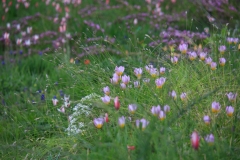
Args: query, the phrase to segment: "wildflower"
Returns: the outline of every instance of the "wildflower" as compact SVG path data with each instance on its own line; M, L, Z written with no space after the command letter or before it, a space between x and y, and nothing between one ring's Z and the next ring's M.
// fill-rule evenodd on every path
M170 112L170 106L166 105L164 107L164 111L165 113Z
M11 28L11 24L9 23L7 23L7 28L10 29Z
M160 67L160 74L164 74L166 69L164 68L166 67Z
M230 102L234 102L236 100L237 94L238 93L233 94L235 93L229 92L230 93L226 94Z
M58 100L55 95L52 100L53 105L56 106L58 102Z
M179 47L179 51L184 54L188 53L187 52L188 46L188 44L182 43L184 44L180 44Z
M133 22L133 23L135 26L138 22L137 18L135 18Z
M42 93L41 98L42 101L45 100L45 95L43 94Z
M109 121L108 114L106 112L105 115L104 119L107 124Z
M134 71L135 76L139 79L141 78L142 74L142 68L135 68Z
M90 60L89 59L85 59L84 62L85 66L86 65L90 64Z
M22 39L17 39L16 44L19 45L22 43Z
M189 52L188 54L189 58L191 61L195 60L197 56L196 52Z
M4 37L5 40L8 40L9 38L9 33L5 32L3 37Z
M216 62L211 62L211 68L212 70L216 70L217 64Z
M184 91L183 93L181 93L180 97L182 101L185 101L187 99L187 95Z
M151 113L155 116L160 114L161 109L160 105L156 106L152 106L151 111Z
M159 78L155 80L155 85L156 83L157 88L162 88L162 87L164 84L166 80L166 78L162 77L160 78Z
M70 107L70 101L66 101L65 100L64 105L66 108L69 107Z
M68 95L64 94L64 100L65 102L69 102L70 96L71 95Z
M122 128L125 126L125 117L123 116L118 118L118 123L121 129Z
M25 45L28 46L32 45L31 44L31 40L29 39L25 41Z
M192 147L196 150L198 150L200 138L197 132L195 131L194 131L191 136L191 141Z
M110 102L110 97L106 95L103 97L101 97L102 101L106 104L109 104Z
M208 115L207 115L206 114L203 118L203 119L206 125L207 123L207 125L210 124L211 119L210 118Z
M127 149L130 151L131 150L135 150L135 146L131 146L127 145Z
M166 117L166 115L164 111L160 111L159 116L159 118L162 122Z
M219 58L219 60L220 66L224 66L226 62L226 59L224 58Z
M145 68L148 73L150 73L150 69L154 68L153 65L146 65Z
M173 64L177 64L178 62L178 57L174 56L175 57L171 57L171 61Z
M56 110L60 111L58 112L65 113L65 107L63 106L59 109Z
M117 84L119 80L119 76L115 73L113 74L113 78L109 80L111 80L111 83L116 84Z
M17 30L20 30L20 24L17 24L16 27Z
M136 88L140 87L140 82L138 81L134 81L134 87Z
M148 78L144 78L143 81L145 84L150 82L150 79Z
M204 52L200 52L199 55L199 57L202 61L205 60L205 59L207 55L208 54Z
M122 83L120 85L121 89L126 89L126 84Z
M128 84L130 81L130 77L126 75L123 75L125 76L121 76L123 77L121 78L123 83L126 84Z
M225 54L224 53L226 50L226 46L225 45L221 45L221 47L220 45L218 49L221 54Z
M233 38L229 37L227 37L227 42L230 44L232 44L233 40Z
M104 119L100 117L101 118L94 118L93 122L94 122L95 127L99 129L102 128L104 121Z
M229 117L231 117L233 115L234 109L232 106L227 106L226 108L226 112Z
M119 76L121 76L124 71L125 68L122 66L117 67L116 65L115 69L115 73Z
M150 75L154 78L158 76L158 72L156 68L151 68L149 71Z
M214 113L218 113L220 110L221 106L219 102L215 102L215 100L212 104L212 112Z
M176 92L173 90L170 94L171 97L175 100L176 100L177 96Z
M140 126L141 123L141 129L144 130L146 128L149 123L150 122L143 118L140 120L136 120L136 125L138 129Z
M27 27L27 32L29 35L32 31L32 27Z
M205 59L205 63L208 65L211 65L212 61L212 59L213 58L209 57Z
M210 144L213 144L214 142L214 138L213 134L209 134L211 135L207 135L205 138L205 141Z
M118 110L120 107L120 102L118 97L115 97L114 102L115 109Z
M109 95L110 93L110 88L107 86L103 88L103 91L105 95Z
M137 108L137 105L135 104L129 104L128 108L130 113L133 114L134 114Z
M236 44L238 43L239 39L237 38L233 38L233 43Z

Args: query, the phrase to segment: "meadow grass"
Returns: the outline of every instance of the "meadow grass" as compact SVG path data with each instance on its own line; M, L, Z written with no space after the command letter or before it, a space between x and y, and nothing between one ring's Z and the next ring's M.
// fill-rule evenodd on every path
M159 22L148 17L144 20L136 16L127 20L122 17L148 11L145 1L137 3L131 0L127 6L124 1L112 1L112 5L124 5L119 9L99 9L84 17L84 11L79 19L77 10L70 4L71 14L68 31L73 36L59 47L50 49L47 53L32 55L26 58L19 54L10 54L12 50L22 51L27 54L33 50L33 54L42 49L51 46L48 42L53 37L48 36L38 44L32 47L12 45L7 46L2 50L5 64L1 66L1 90L0 94L2 102L0 116L0 155L1 159L157 159L240 159L238 153L240 148L239 129L239 95L231 102L226 94L231 92L239 94L240 71L238 44L228 44L226 38L231 36L238 37L239 30L222 25L222 29L216 29L220 22L211 25L208 37L203 39L185 37L189 52L208 52L206 57L211 57L213 62L217 62L217 69L213 71L207 63L198 57L194 60L190 60L189 54L181 54L178 48L178 41L174 45L156 41L159 34L170 26L178 25L179 30L186 29L192 31L202 30L208 22L200 20L203 15L197 15L191 22L190 14L174 23L164 19L158 30L151 25ZM39 6L28 10L21 9L17 15L14 10L10 10L6 17L9 22L13 20L40 12L39 20L27 24L35 29L34 33L38 34L50 30L58 30L58 26L48 19L49 15L54 16L55 10L48 10L44 13L45 4L39 2ZM179 5L163 2L162 10L166 13L188 9ZM115 72L117 65L125 68L117 84L113 84L110 80ZM92 28L86 25L81 27L86 20L99 23L104 32ZM98 6L103 7L102 3L94 1L85 1L81 3L81 8ZM101 98L105 96L103 90L107 85L110 89L110 104L105 104ZM102 126L98 128L94 125L94 118L106 118L106 112L108 116L109 122L104 122ZM151 111L152 107L159 105L166 116L162 118L160 114L154 115ZM193 132L197 132L200 145L194 149L191 138ZM155 80L161 77L165 77L166 81L161 88L157 88ZM219 102L222 108L216 113L212 112L212 102ZM146 71L146 66L157 69L157 76L151 76L151 71ZM143 72L138 80L134 72L134 68L141 68ZM128 75L131 81L125 87L122 83L124 75ZM136 122L144 118L149 122L145 129L142 122L137 127ZM181 4L188 4L193 7L189 13L199 10L194 4L185 1ZM229 117L226 111L227 106L234 107L233 115ZM121 116L125 116L125 124L121 127L118 122ZM226 45L226 51L222 55L218 48L222 45ZM131 103L138 107L133 114L129 109ZM220 66L219 58L226 58L225 66ZM210 134L214 134L214 141L209 142L206 138ZM120 108L116 110L115 97L119 98ZM202 118L207 115L211 118L209 125ZM166 71L162 74L159 73L160 67L165 67ZM150 47L149 42L158 42L156 46ZM139 19L138 25L132 24L135 18ZM57 105L53 105L54 95L58 101ZM178 57L178 62L172 63L173 57ZM164 110L165 105L170 106L170 111ZM142 9L136 9L133 5L140 5ZM187 93L185 98L179 97L183 93ZM70 95L70 101L66 100L66 95ZM140 85L136 87L134 82L138 81ZM111 42L109 38L114 38L116 42ZM78 53L85 53L82 58ZM15 37L21 37L19 32ZM15 63L10 63L13 58ZM176 92L176 97L171 93ZM62 33L58 33L59 35L64 37ZM11 35L15 32L10 30ZM91 38L98 38L92 41ZM146 78L150 82L145 82ZM65 104L70 102L70 106Z

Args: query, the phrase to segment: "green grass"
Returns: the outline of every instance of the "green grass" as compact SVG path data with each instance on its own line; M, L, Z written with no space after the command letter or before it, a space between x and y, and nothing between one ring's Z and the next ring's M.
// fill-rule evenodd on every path
M133 5L142 5L140 11L126 7L113 10L98 10L93 14L84 18L79 17L77 8L72 10L71 14L74 18L70 19L68 32L72 33L77 32L75 37L60 48L43 55L33 55L27 58L7 54L12 48L6 48L1 55L4 55L6 61L14 58L18 63L3 65L0 69L0 98L2 102L0 106L0 159L127 159L239 159L240 144L239 113L240 73L239 53L238 46L227 44L226 39L229 31L235 37L239 31L224 26L222 29L210 28L210 37L202 42L195 41L188 47L193 49L195 44L200 44L210 49L209 55L218 65L215 71L198 58L191 62L186 55L181 54L177 64L171 64L170 56L179 52L176 46L174 50L164 50L165 44L161 43L156 47L151 48L146 45L152 40L145 35L150 33L159 36L159 31L154 31L147 20L135 26L131 24L131 31L127 29L125 22L118 19L131 13L148 12L144 2L129 1ZM50 30L57 30L57 26L47 19L47 15L55 14L54 10L48 10L45 16L43 11L46 6L39 2L39 7L28 10L20 9L18 15L11 10L7 17L9 21L31 14L32 15L38 11L42 14L38 20L30 23L37 33ZM187 18L170 24L179 26L179 29L195 30L197 25L200 31L206 26L207 22L196 17L189 14ZM110 82L116 66L125 66L124 74L129 75L131 79L130 83L126 89L121 89L119 84L115 85ZM155 78L151 77L144 68L150 64L157 68L166 67L166 73L157 77L166 77L166 82L161 89L156 89ZM80 58L73 54L73 46L79 54L88 46L108 47L121 51L119 55L106 51L93 54L90 49L87 56ZM163 121L151 114L151 107L160 105L163 110L163 105L169 105L171 109ZM83 122L84 126L80 133L68 135L66 129L72 124L70 116L77 119L73 124L78 126L79 122ZM90 20L100 24L105 29L105 33L95 32L84 25L84 20ZM57 111L64 103L60 94L60 90L70 96L71 106L63 113ZM110 122L104 123L102 128L98 129L94 126L93 118L102 117L108 112ZM191 145L190 139L193 131L197 131L200 136L200 146L198 150L194 150ZM87 42L87 38L91 37L107 36L116 37L116 42L112 44L102 40ZM109 85L111 92L111 102L106 106L101 99L104 95L102 88ZM143 72L139 88L134 88L133 82L138 79L134 74L134 68L142 68ZM135 120L145 118L150 122L144 131L136 127ZM211 106L213 101L220 102L221 106L220 112L216 114L212 113ZM216 139L211 146L204 140L205 136L212 133ZM226 116L225 107L232 105L235 110L232 117ZM236 101L230 102L226 96L228 92L238 93ZM124 128L119 128L118 119L121 115L126 117L126 123ZM88 107L89 114L85 115L82 110L73 110L76 105ZM129 113L128 104L137 104L138 108L134 114ZM117 95L120 100L120 110L115 110L113 100ZM223 44L227 46L227 50L222 56L218 51L218 47ZM203 115L208 115L212 118L210 125L206 125L203 120ZM84 1L81 7L92 5L100 6L94 1ZM218 62L220 57L225 57L227 61L225 66L221 67ZM183 10L178 4L174 7L170 6L168 12ZM187 92L187 101L182 101L179 97L182 92ZM52 99L55 95L59 101L58 106L53 106ZM32 47L37 50L48 46L48 43ZM177 94L177 98L173 99L169 94L173 89ZM150 83L144 83L142 78L150 78ZM127 150L128 145L135 146L135 150ZM97 97L86 99L86 97L94 93ZM79 61L75 63L70 63L70 57ZM200 9L194 6L189 13ZM166 24L161 24L162 30L166 29ZM114 1L113 4L121 4L121 1ZM114 22L112 26L108 26L107 22ZM89 60L90 64L84 64L84 60ZM40 99L44 93L45 100ZM192 17L197 18L190 23ZM189 4L185 0L183 4Z

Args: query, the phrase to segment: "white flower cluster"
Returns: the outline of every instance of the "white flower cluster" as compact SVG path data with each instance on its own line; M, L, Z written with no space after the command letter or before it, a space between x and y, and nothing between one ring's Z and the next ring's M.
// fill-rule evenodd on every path
M100 98L100 96L94 93L91 94L86 96L82 98L78 104L73 108L73 114L69 116L69 124L67 129L66 130L68 134L68 135L72 135L77 134L84 132L84 127L87 125L83 122L79 122L80 117L82 119L83 119L91 113L91 108L89 106L92 104L89 101ZM88 105L85 104L88 103Z

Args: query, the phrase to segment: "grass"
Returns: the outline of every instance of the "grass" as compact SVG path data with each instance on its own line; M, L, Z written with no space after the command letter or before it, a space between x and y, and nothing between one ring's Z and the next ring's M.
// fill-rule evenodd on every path
M240 159L238 153L240 148L239 129L239 96L231 103L225 94L231 92L239 94L240 78L239 53L238 44L227 44L226 37L238 37L239 31L232 26L237 25L237 19L228 27L223 24L225 19L217 19L216 25L222 28L210 27L210 36L206 38L184 38L188 44L188 50L197 52L196 46L201 44L213 61L217 63L217 70L212 70L204 61L197 58L191 62L188 56L180 53L177 40L182 38L171 36L168 40L177 39L172 50L171 43L167 44L163 42L164 38L160 38L160 43L153 47L148 46L150 42L158 41L159 33L167 30L168 26L177 26L178 30L201 31L210 23L201 19L204 15L200 8L191 3L192 8L189 13L196 12L199 16L192 16L188 14L186 18L179 16L179 20L172 22L166 19L161 20L160 28L155 28L151 25L159 23L150 16L145 19L140 16L134 16L138 13L148 12L145 2L129 1L129 5L124 5L124 1L111 1L111 5L119 5L121 8L103 9L105 4L94 1L82 2L80 10L72 5L67 5L70 9L71 17L68 21L67 33L71 33L72 38L66 39L66 43L61 43L59 48L52 47L55 38L48 36L44 37L36 44L30 47L13 45L14 30L9 30L11 39L11 45L5 45L1 55L5 64L0 67L0 95L2 102L0 116L0 159L157 159ZM34 27L32 35L52 31L58 33L54 37L63 38L65 34L57 32L59 26L47 18L55 16L56 10L48 10L46 14L42 11L46 7L52 8L39 1L39 7L24 10L22 5L17 16L12 9L5 15L5 22L11 22L39 12L41 16L36 21L29 21L25 27L30 26ZM130 75L130 82L125 89L120 88L120 84L112 84L110 79L115 71L115 66L125 66L124 75ZM170 105L170 112L165 112L166 116L163 121L151 113L151 107L160 105L162 110L165 105ZM165 14L187 10L187 5L180 7L176 4L164 2L162 9ZM165 67L167 72L154 78L146 71L145 66L150 64L156 68ZM104 117L107 112L110 120L104 123L101 129L97 129L94 125L93 120L98 117ZM190 139L194 131L198 133L200 138L200 145L197 150L193 149ZM107 106L101 99L104 95L102 88L109 85L111 101ZM64 104L64 98L63 94L70 95L70 107L65 107L64 114L58 111ZM84 17L85 12L77 13L88 6L101 8ZM160 77L166 77L166 82L160 90L156 88L155 80ZM150 122L145 129L136 126L136 121L143 118ZM104 32L97 30L86 24L85 20L92 21L100 25ZM214 101L221 103L221 110L217 113L212 113L212 105ZM143 68L142 79L137 79L134 73L134 68ZM227 105L234 107L233 117L227 116L225 109ZM128 104L137 104L137 109L134 114L129 113ZM126 120L124 128L119 127L118 120L123 115ZM210 134L214 134L214 143L208 143L204 138ZM119 97L120 109L116 111L114 104L114 97ZM224 44L227 48L224 54L220 54L217 48ZM209 125L205 124L203 118L206 114L212 119ZM180 56L177 65L171 62L172 56ZM218 64L221 57L226 58L226 63L223 67ZM51 48L48 52L39 55L37 53L47 47ZM186 101L181 100L180 96L184 91L187 95ZM59 101L55 107L51 99L55 96ZM23 50L23 54L10 54L10 52ZM174 90L178 97L175 99L169 94ZM140 87L134 87L135 80L140 82ZM137 25L132 24L135 17L139 20ZM132 19L123 19L128 15L134 15ZM149 78L150 83L144 83L143 78ZM106 37L115 39L115 42L110 42ZM126 146L134 146L135 150L130 150ZM21 37L20 32L16 32L15 37ZM141 9L136 9L133 5L140 5ZM31 52L31 56L24 57L23 55ZM65 12L60 12L59 17L63 17ZM7 26L4 22L0 26ZM189 4L187 0L182 3ZM191 17L195 19L190 22ZM32 6L36 2L31 2ZM83 58L79 55L83 53ZM69 127L71 131L66 130Z

